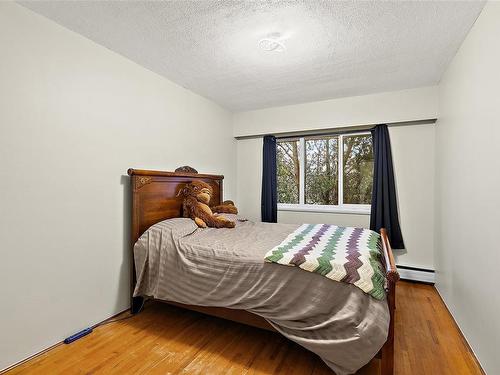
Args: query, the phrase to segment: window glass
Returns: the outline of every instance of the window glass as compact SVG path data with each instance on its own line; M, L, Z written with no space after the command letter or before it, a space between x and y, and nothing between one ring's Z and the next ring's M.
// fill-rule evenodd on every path
M305 143L305 204L334 205L338 205L338 136L332 137L324 137L306 138Z
M371 200L373 173L373 155L371 134L356 134L304 137L284 139L277 142L278 203L292 204L325 205L371 205ZM342 188L338 187L342 180ZM300 173L303 166L305 171Z
M371 204L373 173L373 155L371 134L365 135L347 135L343 137L343 203L348 204Z
M300 148L300 143L299 139L294 140L278 141L277 144L277 173L278 195L278 203L299 204L300 168L299 158L301 153Z

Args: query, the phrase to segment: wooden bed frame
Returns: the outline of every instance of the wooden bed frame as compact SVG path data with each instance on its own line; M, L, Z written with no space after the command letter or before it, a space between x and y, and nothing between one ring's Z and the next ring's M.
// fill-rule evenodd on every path
M223 175L218 175L169 172L129 169L128 174L131 180L131 190L132 200L131 211L132 215L131 226L132 263L131 292L135 287L135 269L133 259L133 246L141 235L150 227L156 223L171 218L182 217L182 197L176 196L184 185L194 180L201 180L211 185L214 193L210 205L216 205L223 201ZM376 357L381 359L381 375L394 375L394 327L395 293L396 284L399 279L399 275L396 268L392 251L385 229L380 229L381 239L386 271L386 281L387 299L390 315L388 339ZM173 305L252 326L273 331L276 331L264 318L244 310L226 308L186 305L168 301L162 301ZM131 298L132 313L138 312L137 306L142 306L142 297Z

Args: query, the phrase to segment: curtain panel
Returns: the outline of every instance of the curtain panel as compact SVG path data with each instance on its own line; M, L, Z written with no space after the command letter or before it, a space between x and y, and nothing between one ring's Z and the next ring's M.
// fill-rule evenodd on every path
M392 158L390 139L387 125L384 124L375 126L371 131L373 141L374 163L374 171L370 223L370 230L379 231L382 227L387 230L390 242L393 248L397 249L401 249L405 248L399 222L397 200Z
M268 135L263 138L263 159L262 182L261 207L261 220L264 222L277 223L277 172L276 149L276 137Z

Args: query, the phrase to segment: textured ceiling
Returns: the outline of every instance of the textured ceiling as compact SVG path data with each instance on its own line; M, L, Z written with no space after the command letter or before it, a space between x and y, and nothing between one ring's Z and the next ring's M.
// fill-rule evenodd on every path
M485 2L426 2L420 1L402 2L272 1L157 1L153 2L131 1L51 1L21 2L21 4L179 84L218 103L231 110L236 111L423 86L436 84L483 7ZM281 34L285 52L265 52L258 47L259 40L276 31Z

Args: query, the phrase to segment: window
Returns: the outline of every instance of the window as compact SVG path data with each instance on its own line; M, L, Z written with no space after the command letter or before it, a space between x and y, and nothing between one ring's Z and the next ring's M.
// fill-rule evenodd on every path
M281 210L321 211L344 212L369 213L371 200L373 173L373 158L372 141L370 133L364 133L290 138L278 140L277 149L278 207Z
M277 142L277 169L278 191L278 202L297 204L299 203L300 181L300 171L299 154L301 154L299 140L290 140L288 141L281 141Z

